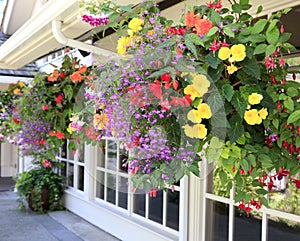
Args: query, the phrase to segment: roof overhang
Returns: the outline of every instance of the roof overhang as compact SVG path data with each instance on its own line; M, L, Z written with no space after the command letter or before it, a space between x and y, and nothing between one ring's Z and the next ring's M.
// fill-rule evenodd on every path
M54 28L60 28L62 36L68 39L76 39L91 31L93 29L87 24L83 23L79 17L79 4L77 0L51 0L45 4L41 10L34 15L5 42L0 48L0 68L9 69L17 69L36 60L41 57L48 54L54 50L70 44L70 41L58 41L53 33L53 23L55 24ZM263 2L260 0L250 0L253 6L264 5L264 10L262 14L269 13L271 10L276 11L285 7L291 7L297 5L297 1L291 0L286 0L283 7L282 0L276 0ZM174 17L179 18L182 6L185 4L191 5L196 3L198 4L203 3L204 5L206 1L187 0L183 3L178 5L175 11L169 11L171 16ZM122 6L131 3L138 4L142 0L117 0Z

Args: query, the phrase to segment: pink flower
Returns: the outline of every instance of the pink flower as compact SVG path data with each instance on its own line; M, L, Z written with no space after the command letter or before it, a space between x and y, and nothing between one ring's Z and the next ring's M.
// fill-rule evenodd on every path
M44 160L43 163L43 167L46 168L48 167L52 167L51 161L50 163L48 160Z

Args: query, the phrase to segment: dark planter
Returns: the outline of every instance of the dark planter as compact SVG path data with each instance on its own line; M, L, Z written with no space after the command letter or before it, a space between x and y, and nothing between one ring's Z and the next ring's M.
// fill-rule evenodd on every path
M43 210L49 210L50 206L49 202L50 192L46 187L44 188L43 189L39 199L42 203L41 207L42 209ZM36 198L37 198L37 194L33 191L29 196L28 201L29 208L33 211L38 211L38 210L40 207L36 207L36 204L32 201L33 197Z

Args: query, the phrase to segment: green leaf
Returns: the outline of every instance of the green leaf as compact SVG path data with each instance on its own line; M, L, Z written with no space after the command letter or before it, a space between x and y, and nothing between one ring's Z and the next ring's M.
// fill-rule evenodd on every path
M260 44L256 46L253 54L256 55L260 54L265 53L266 47L267 49L267 44L263 44L265 43L261 44Z
M290 97L298 97L298 90L296 88L290 87L289 87L286 92Z
M241 6L242 10L249 10L252 6L249 4L242 4Z
M294 110L294 101L290 98L292 97L287 96L289 97L287 99L283 101L284 106L289 110L292 111Z
M300 110L297 110L295 111L288 117L287 124L293 123L300 120Z
M214 34L218 31L218 27L213 27L213 29L212 27L206 35L208 37L212 37L210 36L216 35Z
M261 75L259 66L257 62L253 57L252 59L248 59L245 61L244 62L244 68L242 69L243 71L257 79L260 79Z
M229 120L230 128L228 131L228 134L230 139L230 143L233 143L239 138L243 135L244 131L244 126L242 124L242 120L239 115L235 115Z
M223 27L225 28L223 29L225 34L230 37L234 38L235 36L235 34L232 30L231 26L225 26L227 27Z
M240 4L242 5L249 4L249 0L240 0Z
M259 189L258 190L257 188L256 193L260 195L264 195L268 194L268 191L262 188Z
M265 40L265 35L261 34L253 34L248 37L248 41L255 43L264 42Z
M222 86L223 95L224 95L227 100L228 101L230 102L234 93L233 88L230 84L226 84Z
M253 34L258 34L262 32L266 26L268 22L266 19L261 19L257 21L254 25L251 32Z
M277 119L273 119L272 122L273 126L278 130L279 124L279 120Z
M216 26L218 25L218 24L221 20L221 16L216 11L212 11L208 14L210 15L208 16L212 23Z
M276 46L272 44L268 46L267 47L265 51L265 55L267 56L271 56L274 52L276 50Z
M248 162L246 161L248 160L242 159L240 162L240 164L246 173L250 168L250 166Z
M286 32L282 34L281 34L279 38L279 42L283 43L289 40L292 34L287 32Z
M197 59L197 52L196 48L194 44L190 38L189 36L190 36L189 34L185 36L184 41L185 44L188 50L190 50Z
M260 5L257 9L256 14L257 14L261 13L263 9L262 5Z
M232 99L232 103L234 107L235 107L241 118L245 117L244 116L245 111L247 107L247 101L243 98L242 97L240 93L236 91L233 96Z
M271 159L268 155L264 154L259 154L258 157L258 161L262 163L263 167L268 168L273 167L273 164Z
M269 26L267 30L267 32L271 32L269 31L273 30L273 28L275 28L277 23L278 23L279 20L277 19L274 20L273 19Z
M159 77L164 74L166 73L175 74L176 74L176 70L172 67L169 66L153 73L149 76L146 78L155 78Z
M199 36L199 35L192 33L185 36L190 39L195 45L202 45L202 46L204 45L203 41Z
M276 27L275 27L271 30L266 32L266 38L269 44L275 44L277 43L279 39L280 33L279 29Z
M207 104L210 106L212 114L216 113L217 112L223 107L224 107L224 102L222 97L218 91L213 91L215 92L211 92L207 100Z
M241 13L242 12L242 8L240 4L233 4L232 7L233 12L236 13Z
M221 61L217 56L218 55L214 55L211 51L208 55L207 54L205 60L207 64L214 69L217 69L218 65L222 62Z
M133 8L134 4L128 4L130 5L119 6L117 7L126 12L132 12L133 10Z
M222 186L226 185L227 181L227 174L222 170L220 170L219 175L221 183Z

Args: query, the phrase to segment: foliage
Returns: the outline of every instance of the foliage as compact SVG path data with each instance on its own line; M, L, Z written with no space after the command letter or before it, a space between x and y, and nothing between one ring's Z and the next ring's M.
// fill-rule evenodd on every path
M31 155L37 158L48 158L55 159L55 155L59 152L59 149L66 139L71 137L70 118L73 112L74 104L78 98L82 98L77 94L84 82L89 80L90 68L84 65L81 65L78 59L67 52L64 57L60 68L55 67L54 71L50 74L44 73L37 73L30 85L24 88L24 94L14 102L14 112L18 117L18 122L15 126L15 131L19 145L25 155Z
M63 208L61 204L61 199L65 188L64 184L63 177L58 174L54 172L54 166L58 164L49 160L44 160L38 164L32 169L28 171L22 173L16 178L16 182L15 186L17 190L17 194L19 197L19 207L21 210L25 208L25 202L28 202L31 198L34 211L40 212L44 212L49 211L44 209L43 205L44 203L41 199L42 193L45 189L49 191L49 210L59 210Z
M296 75L288 69L284 56L295 49L288 41L290 34L285 32L279 18L290 10L283 10L266 19L255 20L249 13L251 6L248 0L230 1L231 9L223 8L221 1L214 1L204 5L191 7L189 12L185 13L179 25L173 26L171 21L161 16L156 3L146 2L122 15L124 20L119 23L108 23L107 28L112 24L120 35L117 47L118 53L126 56L117 63L112 62L99 66L95 73L98 78L93 80L87 90L89 101L87 107L99 112L98 139L104 134L118 138L124 142L131 156L124 163L132 174L134 187L149 190L164 187L177 181L185 174L194 173L199 175L197 165L201 158L200 151L205 150L208 162L219 161L219 174L223 183L236 182L236 201L246 205L250 201L255 206L268 205L264 195L272 188L276 179L295 175L299 170L300 138L300 106L299 102L300 86L298 82L286 80L288 74ZM256 188L250 191L246 187L249 182ZM292 179L298 188L298 180ZM275 169L276 175L268 174ZM259 6L257 13L261 11ZM183 154L181 150L188 152Z

